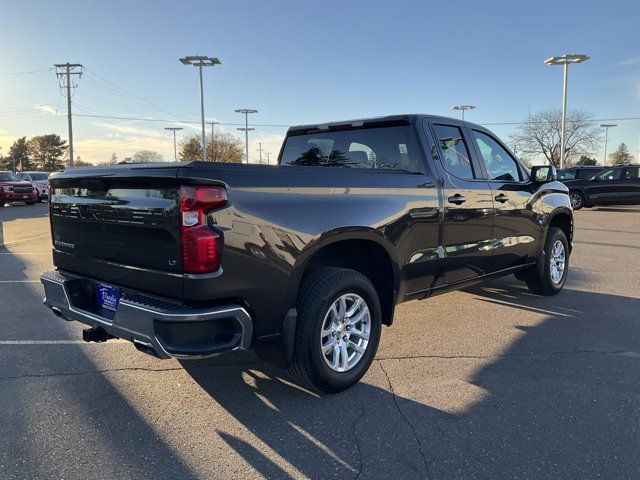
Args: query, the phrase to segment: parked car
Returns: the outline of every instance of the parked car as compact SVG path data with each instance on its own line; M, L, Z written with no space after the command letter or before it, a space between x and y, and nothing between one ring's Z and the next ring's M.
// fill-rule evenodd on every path
M18 177L25 181L28 181L34 184L37 193L38 201L48 199L49 193L48 180L50 173L48 172L28 171L30 172L22 172L17 174Z
M586 179L604 170L607 167L601 166L577 166L561 170L558 170L558 180L561 181L579 179Z
M459 289L482 280L515 273L535 294L552 295L562 290L567 277L573 232L572 212L566 187L557 180L552 166L534 166L530 173L493 133L480 126L449 118L420 115L395 116L289 128L276 166L202 162L149 164L69 169L50 178L54 270L42 273L47 305L60 317L89 325L82 337L88 341L105 341L116 336L133 342L137 349L161 358L197 359L232 350L253 348L263 358L289 369L301 384L334 393L355 384L369 368L377 349L383 325L392 325L396 304Z
M37 200L37 194L34 186L31 182L23 181L16 175L12 172L8 171L0 171L0 207L3 207L7 203L20 202L24 202L29 205L35 204Z
M640 205L640 164L626 164L611 167L587 179L571 180L563 182L568 186L572 207L576 210L586 207L605 205Z

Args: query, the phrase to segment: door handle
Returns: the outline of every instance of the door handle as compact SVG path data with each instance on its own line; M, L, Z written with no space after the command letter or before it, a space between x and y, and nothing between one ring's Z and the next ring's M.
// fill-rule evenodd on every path
M456 195L450 196L448 198L448 202L451 203L455 204L460 205L466 202L466 198L463 196L459 194L454 194Z
M495 197L495 200L501 203L506 203L504 202L508 201L509 197L503 193L501 193Z

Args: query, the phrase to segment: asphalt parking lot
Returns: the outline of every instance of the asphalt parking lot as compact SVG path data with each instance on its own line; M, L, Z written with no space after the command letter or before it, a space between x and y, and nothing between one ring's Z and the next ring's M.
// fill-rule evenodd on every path
M39 273L51 266L47 212L45 204L0 208L7 245L0 254L0 479L251 478L640 478L640 208L598 208L576 212L576 232L569 279L564 291L552 299L533 296L512 276L466 290L399 306L394 327L385 329L377 359L361 384L341 394L319 397L293 386L284 372L256 360L251 354L229 355L202 362L159 361L140 353L129 343L83 344L80 325L59 320L43 307Z

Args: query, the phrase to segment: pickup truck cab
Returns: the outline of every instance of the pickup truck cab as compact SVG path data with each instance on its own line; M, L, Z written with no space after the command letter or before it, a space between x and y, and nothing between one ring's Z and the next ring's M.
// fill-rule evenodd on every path
M48 172L28 171L30 172L21 172L16 175L22 180L31 182L35 186L37 195L37 200L40 201L48 199L49 194L48 181L50 173Z
M87 341L104 341L114 337L131 340L138 349L161 358L201 358L236 349L254 349L261 357L288 368L300 383L330 393L352 386L364 375L373 360L384 325L392 326L395 305L409 300L422 299L487 279L515 273L535 294L554 295L562 289L567 277L574 222L566 186L556 180L554 167L534 167L530 173L495 135L481 126L448 118L424 115L399 115L379 118L292 127L285 138L277 166L206 163L143 164L69 169L50 178L54 269L42 274L47 304L58 316L90 325L83 335Z
M3 207L6 203L24 202L31 206L37 202L37 194L34 185L30 182L21 180L17 175L9 171L0 171L0 207Z

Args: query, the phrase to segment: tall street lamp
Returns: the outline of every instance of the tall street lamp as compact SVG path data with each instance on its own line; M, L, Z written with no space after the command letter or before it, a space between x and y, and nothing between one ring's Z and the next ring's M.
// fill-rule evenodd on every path
M184 129L181 127L165 127L164 129L168 131L172 131L173 133L174 153L174 161L177 161L177 151L176 136L176 132Z
M179 59L180 62L186 65L192 65L199 68L200 91L201 107L202 142L203 161L206 161L206 141L205 130L204 107L203 79L202 74L202 67L212 67L216 65L220 65L221 63L218 58L203 56L187 56Z
M618 126L617 124L601 124L600 126L604 128L605 130L605 141L604 154L604 158L603 165L606 166L607 164L607 156L608 136L608 129L611 128Z
M245 132L245 148L246 162L249 163L248 134L249 130L254 130L254 128L248 128L248 114L258 113L258 111L254 109L236 109L235 112L240 113L245 115L245 128L238 128L236 129Z
M563 65L563 101L562 114L561 137L561 146L560 169L562 169L564 165L565 155L565 138L566 118L567 96L568 66L572 63L581 63L589 59L589 57L583 54L566 54L559 56L555 56L547 59L544 63L551 66L559 65Z
M450 107L450 110L456 110L461 111L461 119L464 120L464 114L465 110L471 110L476 108L476 106L472 105L458 105Z

